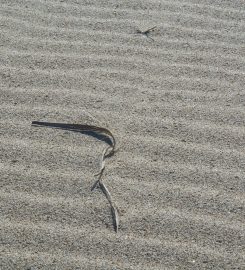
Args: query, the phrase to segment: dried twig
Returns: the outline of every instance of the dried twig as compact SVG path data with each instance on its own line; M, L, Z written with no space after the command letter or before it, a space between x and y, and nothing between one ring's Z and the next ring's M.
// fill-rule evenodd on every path
M91 189L92 190L97 186L99 186L106 197L109 203L110 203L112 215L113 218L115 231L118 232L119 221L119 217L117 209L114 203L113 203L111 195L109 191L105 185L102 181L102 177L105 167L105 159L112 156L116 152L115 147L116 149L116 142L114 137L110 130L105 128L92 125L70 124L53 123L45 122L34 121L33 120L32 125L36 125L65 128L71 130L88 131L92 131L98 133L107 135L111 140L111 145L110 145L103 150L101 160L101 167L99 172L94 176L98 176L98 179L94 184Z
M151 37L149 37L149 34L154 31L155 31L156 27L157 26L152 27L147 29L148 30L142 31L138 29L136 32L139 34L145 35L145 36L153 40Z

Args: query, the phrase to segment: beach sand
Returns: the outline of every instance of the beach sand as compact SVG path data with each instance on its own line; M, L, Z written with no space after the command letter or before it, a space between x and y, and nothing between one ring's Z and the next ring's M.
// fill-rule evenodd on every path
M0 35L0 168L1 172L0 193L0 270L71 269L245 269L244 203L245 173L245 88L245 5L244 1L178 0L174 1L140 0L113 1L1 0L0 15L1 28ZM65 130L31 126L31 121L90 124L109 128L115 136L120 151L107 160L103 178L118 208L120 217L119 231L115 234L109 204L100 188L90 191L100 167L101 154L107 143L91 135ZM156 26L155 31L150 32L148 36L136 33Z

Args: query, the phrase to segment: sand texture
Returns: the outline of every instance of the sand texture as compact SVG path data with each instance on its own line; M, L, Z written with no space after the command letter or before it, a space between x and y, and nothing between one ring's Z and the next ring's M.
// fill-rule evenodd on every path
M117 1L59 0L0 0L0 270L51 270L130 269L134 270L181 269L245 269L245 147L245 2L222 0L134 0ZM116 203L120 217L119 232L114 231L110 206L100 188L91 189L100 168L101 154L107 145L104 140L90 134L46 127L32 127L31 121L40 121L97 125L110 129L116 139L119 151L107 159L103 180ZM156 25L156 30L145 35L136 30L144 31Z

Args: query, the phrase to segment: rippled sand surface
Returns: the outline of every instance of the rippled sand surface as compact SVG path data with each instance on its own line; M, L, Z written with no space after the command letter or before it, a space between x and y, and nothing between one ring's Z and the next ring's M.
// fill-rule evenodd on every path
M0 216L0 268L4 270L68 269L153 269L245 269L244 211L245 165L245 44L245 1L178 0L174 1L140 0L112 1L0 0L0 15ZM110 208L104 195L99 188L90 192L100 165L101 154L106 144L94 136L72 131L30 126L33 120L51 122L96 124L111 129L117 141L120 150L107 161L104 180L118 206L120 217L119 233L114 232ZM148 36L136 33L157 26Z

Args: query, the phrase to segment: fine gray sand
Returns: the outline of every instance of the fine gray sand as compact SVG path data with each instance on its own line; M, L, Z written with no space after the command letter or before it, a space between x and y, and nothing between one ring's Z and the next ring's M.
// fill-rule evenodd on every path
M22 270L135 269L245 269L244 203L245 177L245 76L245 1L177 0L95 1L69 0L0 0L0 216L0 270ZM45 127L31 127L31 121L91 124L109 128L116 138L119 151L107 161L103 179L118 207L120 216L119 233L114 232L109 203L99 188L91 192L100 164L101 154L107 143L87 134ZM154 26L158 27L147 36L136 32L146 30Z

